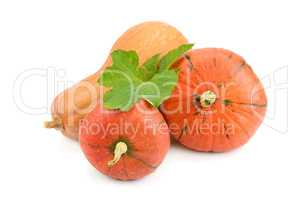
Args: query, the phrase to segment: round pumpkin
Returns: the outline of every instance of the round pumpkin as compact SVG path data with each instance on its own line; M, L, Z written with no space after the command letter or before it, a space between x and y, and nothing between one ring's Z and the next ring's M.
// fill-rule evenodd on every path
M141 178L155 170L163 160L170 146L170 137L168 127L160 112L145 101L140 101L129 112L123 112L116 110L108 110L99 105L82 120L80 124L80 129L79 139L82 150L89 161L95 168L104 174L113 178L121 180L132 180Z
M174 66L179 68L179 81L177 87L170 98L163 103L160 108L169 126L172 135L178 142L191 149L199 151L211 152L224 152L238 147L246 143L256 131L263 119L266 111L267 101L265 92L260 81L252 69L242 57L228 50L215 48L205 48L191 51L178 61Z

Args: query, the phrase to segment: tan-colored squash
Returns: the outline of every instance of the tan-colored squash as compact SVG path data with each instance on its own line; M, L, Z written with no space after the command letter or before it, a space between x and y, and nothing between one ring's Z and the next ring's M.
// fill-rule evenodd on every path
M54 100L51 107L52 116L52 120L44 123L46 128L56 128L69 138L78 139L79 121L96 106L98 100L100 102L100 96L105 92L103 87L102 87L97 84L97 80L102 70L106 67L111 65L111 58L109 56L103 66L95 73L82 80L70 88L67 89L58 95ZM146 22L135 26L126 31L115 43L112 48L111 51L119 49L128 50L134 50L138 53L141 63L155 54L159 53L163 54L183 44L187 43L187 39L175 28L167 24L160 22Z

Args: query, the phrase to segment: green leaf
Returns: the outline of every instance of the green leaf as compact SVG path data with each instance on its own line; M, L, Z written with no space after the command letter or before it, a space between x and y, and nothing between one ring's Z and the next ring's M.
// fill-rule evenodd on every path
M157 54L156 54L146 61L142 66L138 68L138 75L141 79L145 81L150 79L157 71L158 70L159 56L161 55Z
M115 50L117 51L113 51L111 55L112 57L113 65L117 67L118 68L125 68L123 67L130 69L130 70L134 70L139 64L139 59L137 54L135 51L131 51Z
M152 76L157 70L157 66L159 62L159 60L160 54L157 54L153 56L144 63L143 65L145 68L146 69L150 72L152 73Z
M135 102L132 95L133 94L132 89L134 89L129 86L131 85L125 85L122 87L117 88L119 87L114 88L110 91L105 93L103 98L104 106L105 108L110 109L119 109L123 111L126 111L130 109ZM126 101L123 100L126 99Z
M167 53L161 60L159 65L160 69L158 70L162 71L167 69L180 57L186 52L192 48L193 46L193 44L184 44L173 50Z
M174 69L169 69L170 65L185 52L193 46L191 45L183 45L178 48L169 52L160 60L160 55L157 54L148 59L142 66L139 66L139 58L135 51L116 50L111 53L113 64L105 69L98 80L99 84L111 89L103 95L104 107L108 109L119 109L122 111L127 111L135 105L140 99L144 99L154 106L157 107L166 99L171 95L172 91L176 85L178 80L178 72ZM163 70L159 69L158 65L162 65L166 68Z
M138 68L139 76L142 80L148 80L153 77L153 75L157 72L158 68L159 59L160 55L158 54L156 54L146 61L142 66Z
M177 73L173 70L165 70L164 72L158 73L153 76L151 80L140 85L140 89L138 93L142 98L146 100L150 103L155 107L157 107L165 100L169 97L171 96L172 91L176 85L178 80L178 78Z

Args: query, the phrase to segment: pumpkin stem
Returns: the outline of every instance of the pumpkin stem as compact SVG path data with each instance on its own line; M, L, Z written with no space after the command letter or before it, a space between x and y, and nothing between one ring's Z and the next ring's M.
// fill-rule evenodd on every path
M208 90L204 92L200 95L200 102L201 106L206 108L211 106L216 100L216 94L213 92L209 90Z
M119 142L115 145L114 154L114 158L112 160L108 161L107 165L110 167L117 163L120 159L122 155L126 153L128 149L127 144L121 141Z
M60 128L62 125L62 123L60 119L58 118L54 118L53 120L44 122L44 127L47 128Z

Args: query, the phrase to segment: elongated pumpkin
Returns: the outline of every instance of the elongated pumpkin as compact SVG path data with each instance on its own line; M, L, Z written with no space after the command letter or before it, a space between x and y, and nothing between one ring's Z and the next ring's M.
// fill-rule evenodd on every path
M51 107L52 116L52 120L45 123L45 127L59 129L65 136L78 140L78 133L79 121L97 105L97 103L100 99L101 94L105 92L104 88L97 85L97 80L102 70L103 69L111 64L111 57L109 56L104 64L100 69L100 70L59 94L54 100ZM164 53L182 44L188 43L187 42L186 38L175 28L167 24L160 22L145 22L131 28L120 37L112 47L111 51L119 49L128 50L135 50L140 57L141 64L145 59L157 53Z
M260 81L251 68L242 57L230 51L223 49L209 48L191 51L183 58L178 61L175 66L180 66L179 82L175 91L173 92L172 97L165 101L160 108L169 126L171 133L178 142L191 149L201 151L224 152L238 147L246 143L262 122L266 111L267 101L264 89Z
M169 130L167 125L160 112L145 101L142 100L126 113L118 110L108 110L99 105L82 120L80 126L80 145L85 155L91 164L98 170L106 175L116 179L125 180L132 180L142 178L155 170L163 160L169 148L170 144Z

